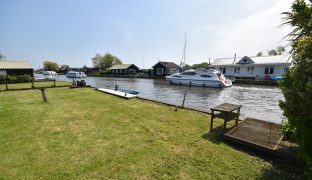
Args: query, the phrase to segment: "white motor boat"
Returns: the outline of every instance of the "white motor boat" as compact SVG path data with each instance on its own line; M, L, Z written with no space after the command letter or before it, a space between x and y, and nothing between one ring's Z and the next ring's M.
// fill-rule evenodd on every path
M186 85L191 86L211 87L215 87L222 88L229 87L233 86L231 80L225 78L223 74L213 69L199 69L195 70L188 70L181 73L177 73L169 76L166 76L166 79L172 84Z
M68 71L66 75L67 78L86 78L87 76L84 72L70 71Z
M45 71L44 70L43 75L56 75L58 74L54 71Z

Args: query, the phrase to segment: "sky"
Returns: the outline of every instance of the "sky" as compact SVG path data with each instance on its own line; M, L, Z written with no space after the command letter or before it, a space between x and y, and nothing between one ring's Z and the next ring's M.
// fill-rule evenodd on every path
M0 52L10 60L25 60L30 61L35 69L42 67L43 61L54 61L61 65L66 64L72 67L92 66L91 58L97 53L104 54L108 52L118 57L126 64L135 64L141 68L150 68L159 61L170 61L180 63L183 51L185 34L187 35L186 52L186 64L192 64L211 61L216 58L233 57L235 53L239 56L254 56L260 51L265 52L278 46L285 46L289 43L283 39L290 31L290 27L278 27L282 22L282 12L290 10L292 0L193 0L83 0L0 0Z

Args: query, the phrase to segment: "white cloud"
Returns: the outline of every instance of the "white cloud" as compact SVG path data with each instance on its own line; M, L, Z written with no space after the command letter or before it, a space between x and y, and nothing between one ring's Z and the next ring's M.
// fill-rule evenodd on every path
M215 57L232 57L236 52L239 56L248 55L256 55L257 52L275 48L279 45L284 45L288 42L282 41L283 37L289 32L289 28L283 28L277 27L282 23L281 18L281 13L289 10L292 0L258 1L250 1L244 0L241 7L249 9L249 13L244 17L230 23L218 25L213 27L209 25L194 28L193 33L205 34L213 37L211 43L210 53Z

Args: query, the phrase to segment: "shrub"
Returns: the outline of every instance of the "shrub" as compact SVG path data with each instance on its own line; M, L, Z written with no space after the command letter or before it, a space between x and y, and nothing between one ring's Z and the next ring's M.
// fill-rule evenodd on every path
M292 127L287 119L284 119L282 122L282 132L284 136L284 140L291 141L291 142L295 142L296 140L295 133L296 135L296 128Z
M6 81L8 84L17 83L27 83L32 81L33 77L29 75L21 75L17 76L13 75L7 75L9 76L4 77L6 76L0 76L0 84L5 84L5 79L6 77Z

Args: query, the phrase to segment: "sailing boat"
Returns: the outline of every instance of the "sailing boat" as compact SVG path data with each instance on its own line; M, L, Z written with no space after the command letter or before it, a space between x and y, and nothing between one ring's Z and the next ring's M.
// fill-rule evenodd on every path
M180 66L182 69L183 71L186 64L185 61L186 45L186 33L185 36L185 41L182 55L181 59Z

